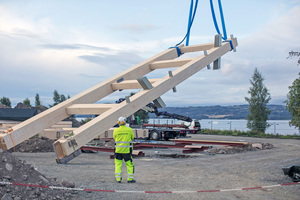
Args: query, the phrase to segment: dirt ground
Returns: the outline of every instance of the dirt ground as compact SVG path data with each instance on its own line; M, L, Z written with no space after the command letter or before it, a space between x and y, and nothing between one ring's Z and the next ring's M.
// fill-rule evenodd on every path
M116 183L114 177L114 161L110 157L111 153L100 152L98 153L84 153L71 161L67 164L57 164L55 160L55 155L53 152L41 153L24 153L18 152L12 153L12 155L32 165L42 174L48 178L57 178L59 182L64 179L74 183L76 188L108 190L114 190L118 192L102 192L96 191L92 192L80 191L72 193L71 199L167 199L276 199L300 199L300 184L285 186L278 186L278 184L291 183L292 179L283 174L282 167L290 165L300 164L300 140L268 139L225 136L193 135L191 139L230 141L241 141L263 143L269 143L275 146L271 149L250 151L233 154L213 154L206 152L200 153L182 154L182 149L146 149L142 150L147 156L134 159L135 169L135 178L138 182L134 184L129 184L124 181L120 184ZM271 186L260 189L244 190L234 190L240 188L259 187L262 186ZM175 193L145 193L144 191L171 191ZM173 158L169 156L174 154L183 155L189 155L185 157ZM126 180L126 169L124 164L123 173L123 180ZM215 192L210 190L222 190L219 192ZM199 191L208 191L212 192L196 192Z

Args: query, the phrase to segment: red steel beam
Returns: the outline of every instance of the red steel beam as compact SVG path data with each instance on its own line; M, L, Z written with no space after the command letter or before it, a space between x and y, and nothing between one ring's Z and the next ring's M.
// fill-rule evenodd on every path
M133 149L151 148L157 147L162 148L185 148L183 147L187 144L182 143L178 144L160 144L142 143L133 143ZM92 146L83 146L82 145L81 150L94 151L111 152L112 152L113 154L114 150L113 148L108 148Z
M83 146L82 145L81 150L92 151L96 151L107 152L114 153L114 149L112 148L97 147L93 146Z
M99 147L93 146L83 146L82 145L81 150L92 151L98 151L105 152L114 153L114 149L110 148ZM137 155L135 154L131 155L134 157L141 156L145 156L145 153L140 151ZM113 159L114 157L114 155L110 155L110 158Z
M160 148L185 148L183 147L187 144L182 143L178 144L160 144L144 143L134 143L133 146L134 149L149 148L159 147Z
M202 148L191 148L183 149L183 151L181 152L186 153L201 152L210 148L211 147L205 146L200 147Z
M222 141L216 141L200 140L192 140L176 139L171 139L177 144L204 144L219 145L236 146L243 146L248 145L248 142L238 142Z

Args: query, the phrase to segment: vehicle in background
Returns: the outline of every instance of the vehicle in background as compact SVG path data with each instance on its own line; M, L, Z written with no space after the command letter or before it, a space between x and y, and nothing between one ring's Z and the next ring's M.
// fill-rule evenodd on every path
M200 122L189 117L173 113L169 113L165 111L159 112L157 108L154 103L150 103L143 107L142 109L148 112L153 113L158 117L162 117L165 119L174 119L184 121L180 124L168 124L152 123L154 124L146 123L141 123L139 116L131 117L129 118L129 122L126 126L130 126L133 130L136 138L148 139L153 140L165 140L174 139L182 137L188 137L187 134L194 134L201 130ZM114 127L105 132L105 138L112 138ZM121 98L115 103L120 103L126 99Z
M161 117L169 119L174 119L182 121L185 121L180 124L165 124L155 123L151 124L149 123L139 124L140 119L131 120L130 125L133 128L137 128L148 129L149 134L147 138L154 140L160 140L164 139L166 140L173 139L181 137L187 137L187 134L195 134L202 129L199 121L198 120L194 120L188 116L185 116L173 113L169 113L165 111L161 112L160 113L154 103L150 103L143 107L142 109L148 112L153 113L157 116L155 117Z

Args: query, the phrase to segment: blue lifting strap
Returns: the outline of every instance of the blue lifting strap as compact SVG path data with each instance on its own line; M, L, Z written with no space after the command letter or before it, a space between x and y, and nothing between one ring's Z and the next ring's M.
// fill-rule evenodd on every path
M190 45L189 44L189 38L191 29L196 13L198 2L198 0L196 0L195 5L195 7L192 5L194 5L193 0L191 0L190 11L189 16L189 20L188 25L187 32L185 36L182 40L182 41L177 44L173 47L171 47L168 49L172 48L176 48L178 56L179 58L182 54L182 53L179 48L178 45L180 45L186 38L186 46ZM192 8L194 7L194 9Z
M187 35L186 42L186 46L190 45L189 44L190 31L189 30L191 25L193 10L193 0L191 0L190 9L189 17L188 22Z
M231 51L232 50L234 49L233 45L232 40L226 40L222 42L229 42L231 47Z
M218 1L219 3L220 14L221 18L223 31L223 36L225 37L221 37L224 39L222 40L227 40L227 37L225 24L222 8L221 2L220 0ZM221 34L219 28L216 18L214 10L214 8L212 0L210 0L211 10L212 15L214 24L215 26L215 28L218 34Z
M225 40L227 40L227 35L226 30L224 17L222 7L221 0L218 0L220 13L222 25L223 33Z
M193 12L192 17L189 17L189 21L188 28L187 32L185 36L182 40L182 41L175 45L176 46L180 45L187 37L189 37L192 25L195 17L198 4L198 0L196 0ZM193 6L193 0L191 0L191 9ZM189 38L187 44L186 46L188 46L189 40Z
M171 47L168 49L175 48L176 48L178 57L180 57L182 54L182 52L181 52L179 47L177 46L173 47Z
M178 56L182 55L182 54L178 46L179 45L186 39L186 46L190 45L189 44L189 40L191 29L195 16L198 4L198 0L195 1L195 7L194 5L194 1L192 0L191 0L189 16L188 21L188 25L187 32L185 36L179 43L174 46L176 47L169 47L172 48L176 48ZM225 23L222 6L221 1L222 0L218 0L218 2L220 14L222 24L223 34L222 38L224 41L225 42L229 42L231 47L231 51L233 48L233 44L231 40L227 40L227 36ZM216 18L214 9L213 2L214 1L210 0L211 11L215 28L218 34L221 34L219 28Z
M219 7L221 20L222 24L223 33L224 37L222 37L224 41L225 42L229 42L231 47L231 51L233 49L233 45L231 40L227 40L227 36L225 23L222 7L221 0L218 0ZM219 29L215 14L214 9L213 3L212 0L210 0L211 10L212 15L214 24L215 26L215 28L218 34L221 34Z

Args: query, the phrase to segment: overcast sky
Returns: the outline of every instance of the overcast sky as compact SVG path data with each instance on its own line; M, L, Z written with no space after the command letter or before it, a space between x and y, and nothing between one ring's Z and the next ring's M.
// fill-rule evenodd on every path
M0 97L4 96L9 98L14 106L28 97L34 106L36 93L40 95L42 103L47 106L53 103L53 92L56 88L60 94L73 96L105 80L146 59L155 55L180 42L186 33L190 0L153 0L149 1L133 0L117 0L113 1L95 0L84 1L80 0L0 0ZM230 52L222 57L221 70L210 70L204 69L191 77L177 87L177 93L169 92L162 96L167 106L227 105L246 104L244 97L248 95L250 85L249 81L256 67L260 71L265 79L265 86L269 89L272 99L270 103L275 104L283 104L288 92L288 88L297 77L300 69L297 65L300 57L287 59L290 51L300 52L300 0L223 0L223 10L228 34L234 34L238 39L239 46L236 53ZM210 11L209 0L200 0L190 39L190 45L212 42L216 33ZM101 101L107 103L112 102L132 91L123 91L114 93ZM218 13L217 0L214 5Z

